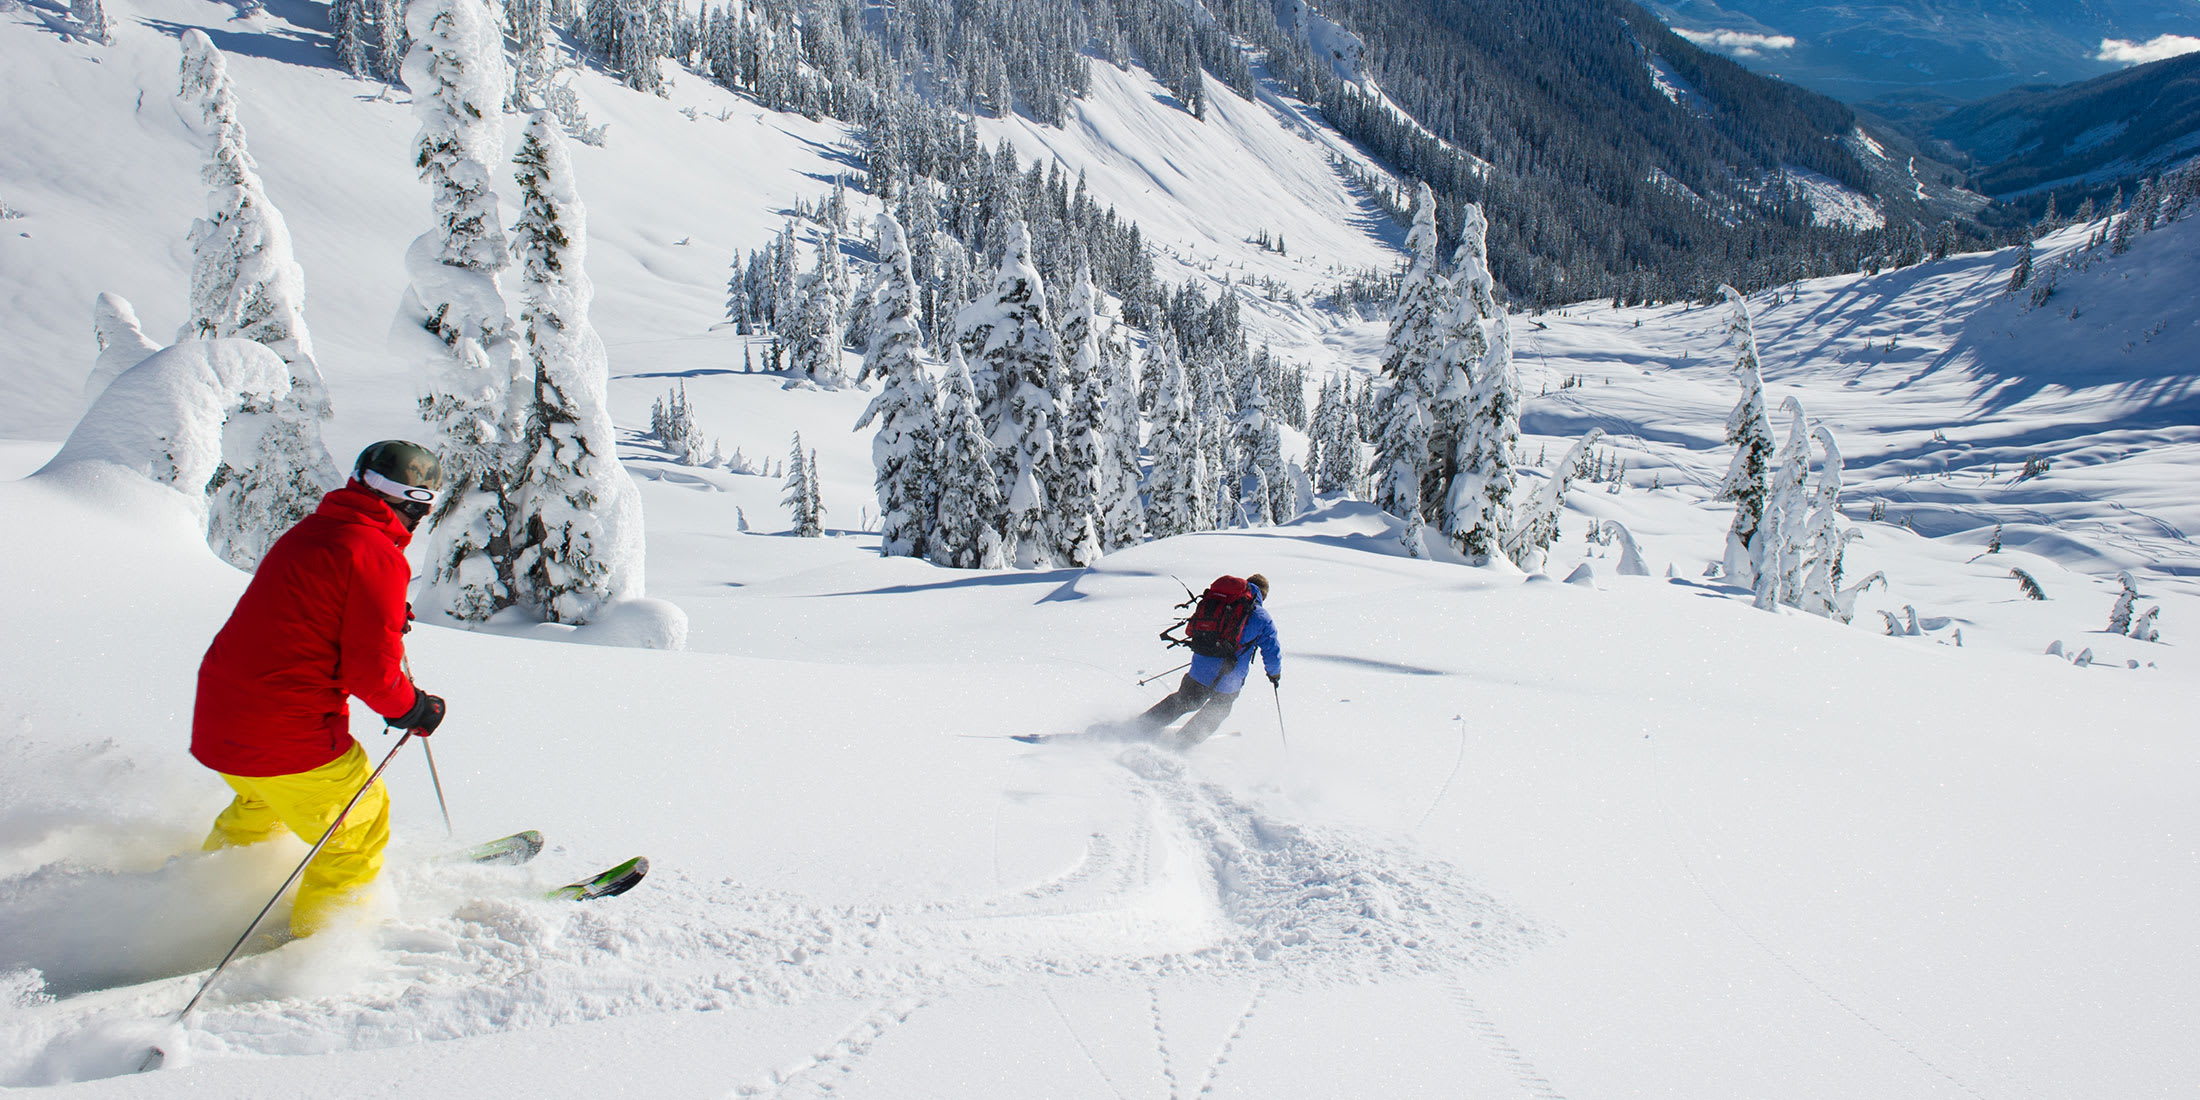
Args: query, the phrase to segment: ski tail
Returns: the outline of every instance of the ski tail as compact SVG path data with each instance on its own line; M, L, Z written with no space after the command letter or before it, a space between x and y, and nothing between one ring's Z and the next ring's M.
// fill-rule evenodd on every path
M630 890L642 881L649 869L649 862L646 857L635 857L590 878L578 881L551 891L546 895L549 899L579 901L616 896Z
M474 846L455 855L453 861L499 866L511 866L523 864L535 858L544 849L544 838L538 830L527 830Z

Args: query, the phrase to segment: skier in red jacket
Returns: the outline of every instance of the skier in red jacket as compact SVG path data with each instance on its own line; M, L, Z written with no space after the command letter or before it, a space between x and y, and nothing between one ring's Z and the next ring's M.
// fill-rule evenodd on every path
M349 696L356 696L396 727L429 736L445 716L445 701L414 686L403 664L410 571L403 552L415 528L435 505L441 474L435 455L416 444L392 440L370 445L358 458L352 479L272 544L201 664L194 710L191 753L232 787L236 797L217 819L205 845L208 850L263 841L286 829L309 844L318 839L373 773L365 752L349 732ZM291 930L300 937L326 925L336 911L356 902L379 872L388 835L388 797L378 781L363 795L304 873L292 908Z

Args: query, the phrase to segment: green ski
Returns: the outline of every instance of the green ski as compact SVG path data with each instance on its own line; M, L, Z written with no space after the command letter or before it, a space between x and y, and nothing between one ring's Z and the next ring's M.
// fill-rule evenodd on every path
M544 839L539 831L527 830L512 835L483 843L452 856L452 861L501 866L511 866L523 864L533 859L544 849Z
M646 857L635 857L593 877L572 883L549 892L546 897L553 900L572 900L577 901L616 896L630 890L641 881L648 872L649 864Z

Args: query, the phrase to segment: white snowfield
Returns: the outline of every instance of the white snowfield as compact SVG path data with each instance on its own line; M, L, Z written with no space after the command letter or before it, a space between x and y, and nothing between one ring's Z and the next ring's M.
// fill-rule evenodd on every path
M2127 254L2064 273L2043 306L2004 294L2011 253L1963 257L1754 298L1769 404L1793 395L1836 433L1848 462L1851 578L1884 571L1852 625L1754 608L1701 574L1722 552L1728 507L1708 501L1735 395L1719 309L1591 304L1512 320L1527 385L1526 459L1599 426L1625 487L1584 479L1546 575L1397 555L1397 524L1341 499L1277 528L1208 533L1122 551L1083 571L982 573L878 557L868 436L850 432L869 395L794 390L741 370L740 338L714 328L732 252L828 189L845 156L840 128L766 112L682 74L669 102L582 80L610 144L576 148L622 457L642 486L651 597L680 605L690 622L686 652L572 644L561 627L480 633L421 627L409 638L419 680L451 702L433 742L458 838L447 841L418 746L390 764L396 835L373 919L248 955L178 1031L163 1027L304 851L296 842L196 851L227 788L186 755L197 660L248 580L208 550L190 501L113 454L62 455L98 355L91 324L97 295L120 293L160 345L183 315L189 257L178 242L203 203L196 153L171 100L177 27L200 26L228 53L267 192L289 220L336 412L330 446L418 433L410 360L387 342L405 247L426 225L403 92L341 78L307 32L196 0L120 0L111 49L63 42L38 13L0 12L0 1087L64 1086L57 1096L1688 1097L2186 1096L2200 1079L2199 219L2138 237ZM1395 257L1396 227L1346 220L1358 200L1288 157L1270 108L1211 84L1214 134L1178 142L1165 163L1145 143L1183 124L1131 73L1101 79L1081 136L1017 134L1060 143L1097 192L1180 254L1283 281ZM1104 739L1037 746L1010 735L1075 730L1150 706L1175 680L1155 635L1183 593L1217 574L1265 572L1286 676L1271 692L1257 676L1221 734L1185 755ZM827 538L789 537L778 478L677 465L642 434L650 404L682 381L704 430L753 463L816 447L825 480ZM1298 310L1247 310L1292 360L1370 371L1383 327ZM638 853L654 870L639 888L588 905L537 900L544 890ZM552 846L524 868L438 864L454 847L528 827ZM2160 643L2104 632L2122 570L2159 606ZM1624 575L1588 520L1618 519L1639 545L1649 576ZM1203 179L1277 204L1242 224L1213 217ZM378 759L397 739L356 709L354 730ZM1113 188L1100 168L1176 181L1150 193ZM1234 241L1253 227L1278 229L1289 259ZM2076 252L2087 229L2040 244L2038 269ZM150 1042L170 1068L130 1074ZM2028 600L2010 570L2033 576L2048 600Z

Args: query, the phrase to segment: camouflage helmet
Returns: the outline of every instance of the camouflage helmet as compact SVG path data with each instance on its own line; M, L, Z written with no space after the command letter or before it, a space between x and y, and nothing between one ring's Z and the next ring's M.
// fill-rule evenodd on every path
M384 440L370 445L362 451L355 462L354 476L369 487L392 499L426 507L434 505L442 478L440 463L433 452L417 444L402 440Z

